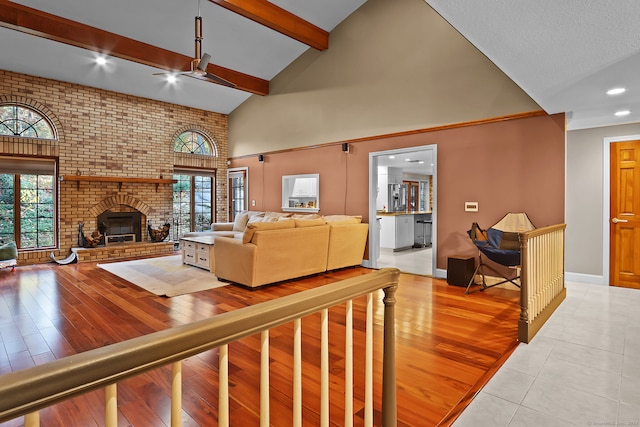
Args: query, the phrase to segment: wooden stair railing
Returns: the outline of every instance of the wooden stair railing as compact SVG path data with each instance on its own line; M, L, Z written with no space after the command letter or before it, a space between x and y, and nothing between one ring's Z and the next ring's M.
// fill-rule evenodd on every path
M564 237L566 224L557 224L525 232L519 233L521 252L521 290L520 302L521 310L518 328L518 341L529 343L555 310L566 297L566 290L564 280Z
M317 312L321 312L321 426L329 426L328 308L347 303L345 359L352 362L345 370L345 427L353 424L352 402L353 398L352 379L353 373L351 300L367 295L365 345L365 399L364 418L365 426L373 426L373 298L377 290L384 290L384 332L382 378L382 424L387 427L396 426L395 341L395 296L400 272L396 269L384 269L374 272L222 314L193 323L161 331L60 359L41 365L0 376L0 424L23 415L26 427L39 427L39 410L91 391L105 388L105 427L117 426L117 382L166 365L172 365L171 426L181 426L182 360L214 348L219 348L219 381L218 426L229 426L228 361L228 344L256 333L261 333L260 422L262 426L269 426L269 329L290 322L294 324L293 409L294 426L302 426L301 318Z

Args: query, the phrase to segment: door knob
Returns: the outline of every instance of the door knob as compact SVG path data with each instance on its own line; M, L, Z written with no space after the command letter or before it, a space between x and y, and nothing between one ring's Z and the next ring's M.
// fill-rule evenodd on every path
M615 217L612 220L612 221L614 224L621 223L627 223L628 221L629 220L619 219Z

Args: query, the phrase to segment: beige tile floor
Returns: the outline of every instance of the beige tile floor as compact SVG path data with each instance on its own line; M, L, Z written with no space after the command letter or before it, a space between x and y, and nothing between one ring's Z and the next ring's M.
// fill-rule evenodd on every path
M568 282L567 297L530 344L522 343L455 422L453 427L514 426L640 426L640 290Z
M413 248L397 252L393 252L393 250L388 248L380 248L380 256L378 260L378 268L391 267L399 268L402 272L423 275L432 275L432 247L426 248Z

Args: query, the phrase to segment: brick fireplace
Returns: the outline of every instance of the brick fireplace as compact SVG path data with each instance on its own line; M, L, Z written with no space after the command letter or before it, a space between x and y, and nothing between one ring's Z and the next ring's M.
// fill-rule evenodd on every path
M141 184L129 185L127 189L121 187L117 184L105 183L83 183L80 187L75 189L83 194L82 200L88 204L93 201L92 205L87 208L85 217L77 218L76 223L84 222L84 235L90 235L95 229L105 236L105 241L97 247L93 248L72 247L71 251L77 253L78 262L110 260L143 256L169 254L174 252L174 242L170 240L159 242L150 242L146 226L147 222L159 223L169 215L170 206L166 206L167 195L161 190L155 191L155 186L147 184ZM121 194L112 194L116 187ZM166 186L165 193L170 190L171 186ZM159 206L154 209L151 204ZM146 197L146 202L141 198Z
M79 85L0 70L0 100L28 105L44 113L52 122L58 133L57 140L43 140L0 135L0 154L11 156L43 157L57 160L58 186L57 241L55 247L19 252L18 265L51 262L50 255L65 259L72 249L78 249L78 223L84 223L84 232L89 235L98 228L98 215L108 210L115 211L125 206L141 212L140 241L133 245L124 244L87 250L95 260L156 254L165 245L172 251L172 242L150 243L146 225L150 222L155 229L172 218L173 204L172 184L157 181L163 177L171 178L176 168L216 170L216 218L226 218L226 177L228 150L228 119L227 115L137 97ZM216 147L216 157L173 152L176 135L191 129L201 131L212 137ZM84 179L70 180L74 176Z

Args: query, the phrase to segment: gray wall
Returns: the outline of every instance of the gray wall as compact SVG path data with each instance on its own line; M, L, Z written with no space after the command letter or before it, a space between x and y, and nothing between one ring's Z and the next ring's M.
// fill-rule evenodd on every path
M423 0L369 0L330 33L329 49L321 53L311 48L270 82L270 96L252 96L229 115L230 157L234 157L425 128L539 110L539 106L498 68L455 30Z
M609 260L609 249L606 245L605 228L609 219L603 216L604 208L609 202L607 196L609 189L604 186L608 178L609 165L605 165L604 146L604 138L609 138L640 134L640 124L632 124L571 131L567 131L566 204L566 253L565 260L568 279L587 281L600 284L608 284L609 280L607 272Z

